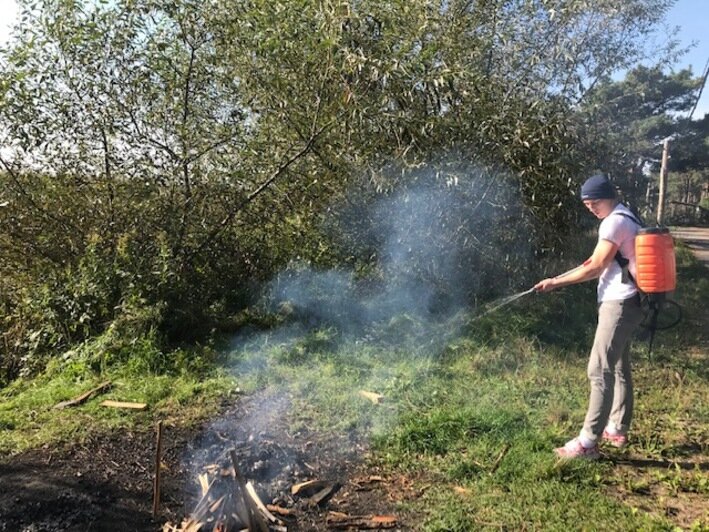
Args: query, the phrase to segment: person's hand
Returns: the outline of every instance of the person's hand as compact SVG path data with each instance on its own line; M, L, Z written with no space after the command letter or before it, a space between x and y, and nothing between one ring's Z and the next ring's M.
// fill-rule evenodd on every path
M535 290L540 293L548 292L552 290L557 287L556 282L554 278L547 278L537 283L534 287Z

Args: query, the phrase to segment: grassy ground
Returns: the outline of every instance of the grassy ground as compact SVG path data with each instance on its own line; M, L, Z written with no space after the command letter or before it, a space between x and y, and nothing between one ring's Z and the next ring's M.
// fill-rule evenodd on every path
M585 412L588 390L585 369L595 310L592 284L542 296L533 295L476 321L463 314L443 323L428 324L403 315L359 338L345 338L332 328L305 332L296 328L264 331L232 339L225 346L164 355L147 345L132 347L131 356L120 355L122 349L94 342L64 357L39 379L19 382L0 392L0 451L13 452L50 441L79 437L84 431L148 422L151 416L173 415L187 421L214 413L222 395L239 386L246 392L267 387L289 396L293 429L306 424L326 431L355 432L373 437L370 461L404 483L415 496L394 496L399 502L398 510L423 530L558 529L672 530L676 525L686 529L709 530L709 389L707 385L709 319L704 304L709 294L709 276L683 249L679 252L681 283L676 295L685 308L685 319L677 328L659 333L652 354L644 343L635 344L636 416L628 450L605 449L605 459L595 463L558 461L551 451L578 432ZM114 390L102 397L151 403L150 414L129 414L100 408L95 400L80 409L52 410L50 406L107 379L114 381ZM385 399L378 405L360 394L361 390L381 394ZM119 364L107 364L105 352L123 361Z
M20 379L0 391L0 454L12 454L51 443L64 442L80 442L90 433L110 431L123 428L146 427L153 423L153 419L164 419L167 423L188 424L213 414L217 411L221 399L236 388L234 376L214 366L215 354L210 348L195 348L188 351L176 351L166 354L157 349L150 338L127 342L113 338L110 332L100 338L84 344L52 361L44 373L34 379ZM88 401L79 408L53 409L54 405L80 395L107 380L111 382L110 390ZM99 403L105 399L148 403L149 409L143 412L102 407Z

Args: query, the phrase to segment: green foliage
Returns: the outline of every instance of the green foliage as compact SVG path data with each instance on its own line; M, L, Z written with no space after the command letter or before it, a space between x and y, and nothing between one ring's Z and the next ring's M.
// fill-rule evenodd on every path
M104 331L115 320L149 330L172 342L205 337L229 313L247 306L263 281L294 260L322 266L354 264L359 271L375 271L383 264L357 232L338 242L322 223L351 198L352 187L365 190L354 206L366 207L376 195L413 192L422 172L455 182L463 199L497 212L485 229L486 246L515 245L523 234L536 254L558 249L565 229L575 217L574 179L582 161L574 104L588 90L585 84L643 56L643 41L670 4L664 0L602 1L485 3L408 1L354 3L259 1L245 3L144 0L81 3L44 0L23 4L20 25L1 59L0 142L11 149L2 155L0 181L0 303L4 382L33 365L28 361ZM506 276L522 278L517 255L493 268L472 238L457 268L480 271L479 287L491 286ZM505 176L506 194L468 194L467 186L481 176ZM410 257L416 276L437 280L437 263ZM443 221L476 233L480 229L458 211ZM467 237L451 228L440 236L458 244ZM449 158L469 161L467 168L450 168Z
M709 115L705 115L703 119L693 121L683 126L681 138L671 144L671 152L672 156L669 167L671 174L669 181L667 194L668 198L668 222L678 224L695 224L705 226L709 223L709 202L705 192L709 186Z

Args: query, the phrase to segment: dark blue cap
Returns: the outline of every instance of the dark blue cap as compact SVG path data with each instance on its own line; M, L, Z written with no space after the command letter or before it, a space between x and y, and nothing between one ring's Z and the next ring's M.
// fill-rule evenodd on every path
M603 175L597 174L587 179L581 187L581 199L584 200L607 199L616 199L616 190L612 183Z

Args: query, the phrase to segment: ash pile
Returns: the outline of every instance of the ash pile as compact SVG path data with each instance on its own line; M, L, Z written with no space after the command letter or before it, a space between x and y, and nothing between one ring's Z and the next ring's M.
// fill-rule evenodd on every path
M395 516L343 511L358 506L353 502L357 493L378 488L386 481L375 474L350 480L350 473L366 451L366 446L353 435L326 436L304 429L291 434L283 424L284 404L274 409L272 404L267 413L260 407L250 408L257 402L247 401L205 430L197 441L192 442L188 460L194 477L188 498L193 503L185 510L190 514L178 524L164 523L163 532L230 532L234 531L281 532L316 528L373 530L397 528L398 521Z

